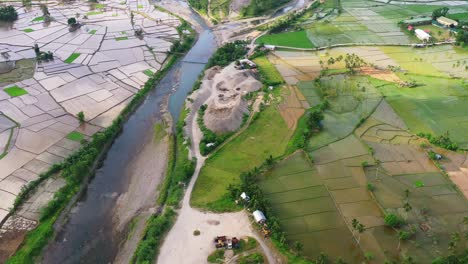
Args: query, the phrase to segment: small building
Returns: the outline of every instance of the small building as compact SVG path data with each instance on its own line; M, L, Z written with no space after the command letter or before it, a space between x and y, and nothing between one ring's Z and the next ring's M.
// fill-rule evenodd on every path
M240 196L243 200L248 202L250 199L250 198L244 191Z
M264 214L262 214L264 213L258 210L257 210L253 212L253 215L255 220L258 224L262 224L266 222L266 218Z
M255 68L258 66L255 63L250 60L246 59L242 59L238 61L240 62L239 63L242 65L247 65L251 68Z
M277 48L273 45L264 45L264 48L267 50L273 51Z
M454 27L458 26L458 22L452 19L442 16L438 18L437 17L437 22L446 27Z
M423 30L419 29L416 29L415 32L416 37L421 40L424 41L429 41L431 37L428 33Z

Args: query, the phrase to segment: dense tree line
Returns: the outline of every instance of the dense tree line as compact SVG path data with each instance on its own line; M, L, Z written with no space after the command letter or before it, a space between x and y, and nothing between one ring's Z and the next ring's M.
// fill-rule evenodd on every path
M242 58L246 55L247 51L246 44L244 41L236 41L234 42L228 43L219 48L215 53L209 60L206 66L207 69L215 66L219 66L223 67L226 66L232 62Z
M193 8L202 13L207 13L208 9L208 0L189 0L189 3Z
M1 6L0 9L0 21L7 22L11 22L17 19L18 17L18 15L16 11L13 6Z
M251 3L246 7L241 10L241 16L257 16L262 14L268 11L278 7L290 1L291 0L251 0Z

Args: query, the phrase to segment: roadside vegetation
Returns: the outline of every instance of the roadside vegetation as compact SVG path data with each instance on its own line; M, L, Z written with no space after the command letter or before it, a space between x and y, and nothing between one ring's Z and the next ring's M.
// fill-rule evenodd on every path
M252 0L248 6L244 7L241 11L241 16L244 17L253 17L262 15L279 7L291 1L292 0Z
M33 263L42 250L54 236L54 224L69 203L80 192L85 181L91 177L95 170L99 165L99 161L104 157L106 152L120 132L126 119L132 114L143 101L145 97L158 83L177 60L180 55L173 55L168 57L163 68L152 76L138 93L136 93L130 102L122 111L118 117L113 121L111 125L102 131L94 134L90 141L84 145L76 152L61 163L51 167L48 172L40 175L39 179L31 182L25 187L17 197L14 204L13 213L28 198L33 190L41 183L53 175L60 174L66 181L66 185L56 192L52 200L42 209L39 224L35 229L28 232L23 243L14 255L7 260L7 263ZM164 213L165 219L159 220L149 219L157 229L162 228L165 224L172 217L170 211ZM193 38L187 38L183 41L193 41ZM151 236L152 240L158 238ZM154 229L148 228L149 232ZM156 243L153 241L149 241L149 243Z

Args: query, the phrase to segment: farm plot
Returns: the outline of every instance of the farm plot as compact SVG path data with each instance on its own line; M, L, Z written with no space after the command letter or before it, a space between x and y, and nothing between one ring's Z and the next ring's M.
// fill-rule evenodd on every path
M422 49L417 49L409 47L380 47L380 50L399 64L403 69L416 74L436 76L452 76L468 78L468 53L458 48L447 45L443 46L439 46Z
M297 152L281 162L270 171L259 178L260 184L267 198L271 203L276 216L280 219L280 223L291 245L297 241L304 245L304 255L309 258L315 258L322 252L330 256L340 256L349 261L358 262L362 259L362 255L336 206L330 193L327 189L325 181L321 178L306 156L304 152Z
M463 80L407 74L399 76L403 79L414 81L422 86L412 88L400 88L393 84L382 85L378 89L385 95L387 100L395 110L402 118L413 133L423 132L438 135L442 134L448 131L451 139L464 149L468 147L468 117L466 114L468 111L468 91Z
M318 82L309 82L299 83L298 86L307 99L310 105L315 105L325 99L329 101L329 108L324 112L325 117L322 123L323 129L319 134L310 140L309 145L312 149L317 149L337 140L341 139L352 133L356 126L370 114L381 100L380 94L369 81L368 77L351 77L344 75L334 75L322 78Z
M388 257L397 259L402 256L411 256L419 263L429 263L446 250L452 233L461 231L460 223L467 214L468 206L462 196L453 188L453 184L445 178L428 158L425 150L420 147L421 140L407 132L405 124L384 100L378 107L372 116L356 130L355 134L371 148L375 158L379 161L379 165L365 168L366 181L372 186L372 191L378 205L388 213L394 213L403 219L406 225L403 229L411 233L409 241L399 243L397 236L382 235L381 245L389 253ZM409 203L409 208L405 207L405 203ZM395 250L399 247L399 251Z

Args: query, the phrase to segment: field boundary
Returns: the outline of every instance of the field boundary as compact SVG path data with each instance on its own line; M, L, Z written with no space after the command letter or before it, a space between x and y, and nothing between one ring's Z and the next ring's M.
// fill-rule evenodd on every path
M295 51L315 51L324 50L332 48L343 47L364 46L395 46L416 47L420 47L418 46L422 44L401 44L381 43L347 43L343 44L335 44L327 46L320 47L314 48L299 48L287 46L276 46L275 44L275 48L285 49L289 49ZM447 45L451 45L455 43L455 41L447 41L443 42L440 42L428 44L423 47L426 47L436 46Z

